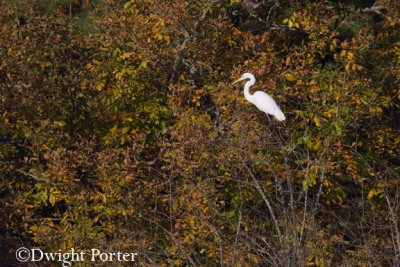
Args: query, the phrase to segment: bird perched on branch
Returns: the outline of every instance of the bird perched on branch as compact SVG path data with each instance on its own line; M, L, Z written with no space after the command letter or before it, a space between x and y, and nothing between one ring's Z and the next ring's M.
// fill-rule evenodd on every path
M271 96L266 93L261 91L257 91L253 94L250 94L249 90L252 85L256 82L254 75L250 73L244 73L239 80L235 80L232 84L238 83L237 82L249 79L245 84L244 89L244 95L247 100L251 103L255 105L259 110L264 112L267 114L273 115L278 121L284 121L286 118L284 114L279 107L275 101Z

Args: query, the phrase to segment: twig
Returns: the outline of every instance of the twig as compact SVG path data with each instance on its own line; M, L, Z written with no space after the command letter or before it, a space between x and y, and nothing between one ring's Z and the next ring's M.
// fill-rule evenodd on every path
M278 222L273 211L272 207L270 202L263 191L257 179L245 163L245 166L247 170L252 178L254 182L254 184L256 188L262 197L267 206L273 220L278 236L281 247L283 250L283 241L281 233Z
M387 7L380 5L378 5L378 1L376 1L373 5L373 6L369 8L365 8L361 10L364 12L367 12L374 13L378 15L383 15L382 13L383 11L387 11L388 9Z
M241 206L242 202L240 205L239 211L239 215L237 228L236 232L234 248L232 258L232 267L236 266L235 265L235 261L236 251L237 247L238 237L240 233L240 226L242 218ZM241 190L240 191L241 193Z
M33 174L26 172L22 170L16 170L19 172L30 177L34 178L35 180L42 181L50 182L49 180L45 179Z

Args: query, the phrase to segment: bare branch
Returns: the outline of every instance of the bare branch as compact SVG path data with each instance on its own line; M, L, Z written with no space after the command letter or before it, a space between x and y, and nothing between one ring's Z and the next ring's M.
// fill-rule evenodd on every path
M26 172L22 170L16 170L19 172L30 177L34 178L36 180L40 181L51 182L48 180L33 174Z
M237 228L236 232L234 248L232 258L232 267L236 266L235 265L235 260L237 245L238 239L240 232L240 228L242 217L241 205L239 208L239 215ZM241 193L241 190L240 191Z
M366 8L362 9L363 12L367 12L374 13L378 15L383 15L382 11L383 12L388 10L388 8L387 7L380 5L378 5L378 1L376 1L372 7L368 8Z
M253 174L246 164L244 165L252 178L255 186L258 191L262 197L267 206L272 218L275 225L276 230L278 234L279 241L282 248L283 248L283 241L281 233L278 222L273 211L272 207L270 202L266 196L258 181L254 174Z

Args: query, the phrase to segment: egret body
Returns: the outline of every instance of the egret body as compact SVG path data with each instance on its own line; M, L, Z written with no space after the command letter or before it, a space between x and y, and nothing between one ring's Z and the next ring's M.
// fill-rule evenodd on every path
M264 112L267 114L273 115L278 121L284 121L286 118L284 114L279 107L275 101L271 96L266 93L261 91L257 91L253 94L250 94L249 90L252 85L256 82L254 75L250 73L244 73L241 78L233 82L233 84L243 80L250 79L245 83L244 90L244 95L247 100L251 103L255 105L259 110Z

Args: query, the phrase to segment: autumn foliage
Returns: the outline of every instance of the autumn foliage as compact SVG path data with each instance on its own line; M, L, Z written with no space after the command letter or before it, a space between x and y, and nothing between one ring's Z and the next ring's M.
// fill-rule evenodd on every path
M233 1L67 0L61 1L39 0L1 1L0 27L0 257L11 264L15 261L15 249L19 247L39 247L45 251L75 249L83 251L98 247L104 251L133 251L138 253L138 265L151 266L400 266L399 188L400 162L400 8L397 0L367 1L319 1L253 0ZM287 117L282 123L267 117L244 99L241 85L230 85L245 72L252 72L258 80L252 90L263 90L275 99Z

